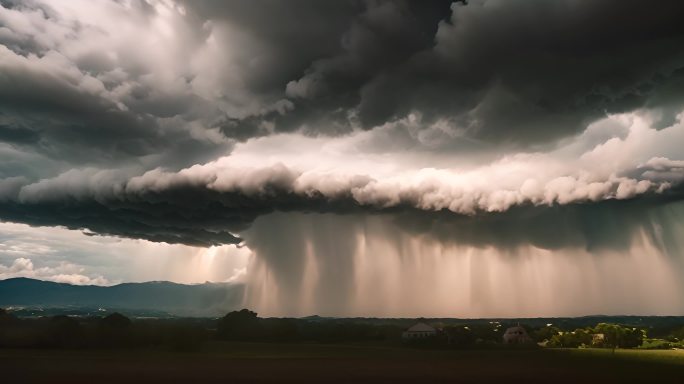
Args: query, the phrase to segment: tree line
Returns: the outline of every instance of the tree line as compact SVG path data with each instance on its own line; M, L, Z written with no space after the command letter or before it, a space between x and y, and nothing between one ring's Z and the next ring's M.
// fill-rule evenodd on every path
M119 348L158 347L176 350L196 350L209 341L271 342L315 342L320 343L375 342L402 344L401 335L411 320L381 319L282 318L261 318L254 312L246 309L231 312L218 319L173 318L157 319L131 319L119 313L113 313L105 316L75 317L61 315L35 318L19 318L0 308L0 347L25 348ZM593 326L573 328L548 325L532 327L523 325L530 337L533 346L560 348L595 347L602 348L635 348L639 347L666 348L681 346L684 338L684 323L666 329L650 330L625 324L599 323ZM436 336L422 340L412 341L410 345L443 348L472 348L501 346L504 329L514 324L481 321L469 323L433 323L439 330ZM649 330L659 338L648 338Z

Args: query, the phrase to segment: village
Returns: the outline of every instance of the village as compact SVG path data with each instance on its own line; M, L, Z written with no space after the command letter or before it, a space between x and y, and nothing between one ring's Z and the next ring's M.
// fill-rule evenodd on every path
M545 326L533 329L531 335L526 327L520 324L504 327L497 321L489 321L490 327L475 327L467 325L446 325L439 323L430 324L424 319L419 319L415 324L403 331L401 336L403 343L411 345L438 345L442 344L465 347L498 345L533 348L537 347L556 348L648 348L657 349L676 348L680 346L679 338L670 335L669 340L661 339L647 339L647 331L634 327L627 327L615 324L599 323L594 327L577 328L571 331L563 331L549 323ZM495 339L497 335L501 336L499 340Z
M34 347L39 346L77 348L168 346L172 348L199 349L205 344L220 341L275 343L356 343L360 342L406 348L466 349L508 348L519 349L560 348L659 349L679 349L684 347L684 318L648 318L642 319L623 317L606 318L556 319L557 323L550 319L491 320L485 319L460 320L456 319L430 319L330 318L314 316L302 318L261 318L256 313L246 309L231 312L220 318L131 318L116 312L99 315L71 315L37 316L29 312L0 309L0 347Z

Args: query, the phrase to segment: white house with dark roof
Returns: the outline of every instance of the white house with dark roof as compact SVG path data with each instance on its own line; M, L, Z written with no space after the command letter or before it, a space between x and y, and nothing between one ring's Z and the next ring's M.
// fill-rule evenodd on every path
M426 323L422 322L419 322L412 326L402 333L402 338L405 340L411 340L431 337L436 336L437 332L436 328Z

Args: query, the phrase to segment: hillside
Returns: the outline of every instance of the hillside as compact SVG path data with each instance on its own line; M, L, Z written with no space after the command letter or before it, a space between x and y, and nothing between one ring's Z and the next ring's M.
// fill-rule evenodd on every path
M89 307L100 308L162 311L177 315L206 316L219 315L238 307L242 299L243 289L241 285L222 283L208 283L193 285L180 284L163 281L157 282L127 283L110 286L82 286L44 281L26 278L13 278L0 281L0 306L55 307Z

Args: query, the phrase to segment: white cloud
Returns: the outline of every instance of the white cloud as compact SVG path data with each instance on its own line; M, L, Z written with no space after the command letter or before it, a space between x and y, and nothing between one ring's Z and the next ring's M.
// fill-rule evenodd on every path
M252 253L248 247L237 248L228 246L201 248L103 236L88 236L79 231L56 227L32 227L22 224L0 222L0 279L15 277L25 277L76 284L108 285L124 281L156 281L165 280L188 284L208 282L242 282Z
M84 268L78 266L70 263L63 262L54 267L45 267L35 268L31 259L21 257L14 260L10 266L0 265L0 279L4 279L22 277L79 285L110 285L110 282L105 278L99 275L94 275L88 276L84 274Z
M56 177L22 187L14 197L24 204L68 199L105 201L110 200L135 200L145 192L161 192L179 186L229 193L237 193L257 199L269 206L268 200L282 193L292 193L305 199L315 196L322 196L330 200L350 198L360 205L381 208L406 205L425 210L448 210L463 214L504 211L514 206L526 204L543 205L566 204L614 199L629 199L647 193L660 193L683 179L680 159L666 156L682 156L671 148L672 142L684 143L684 126L681 122L662 130L650 129L648 117L631 114L609 117L625 125L627 132L623 138L613 137L588 147L586 141L595 139L598 124L589 127L587 134L548 152L534 152L505 155L495 160L459 167L459 157L454 155L451 168L411 167L405 159L406 152L373 154L357 156L355 144L364 133L338 139L313 140L309 151L291 150L277 144L291 139L284 135L258 140L262 149L265 141L275 142L266 157L261 150L251 150L251 142L237 147L233 154L203 165L196 165L174 173L157 169L129 179L121 171L89 169L71 170ZM372 167L381 161L402 163L401 167ZM285 148L280 154L278 148Z
M242 268L235 268L233 271L233 275L226 279L225 282L232 283L244 283L247 277L247 269L248 268L244 267Z
M232 116L246 116L259 113L265 108L282 108L283 100L263 100L249 90L243 79L250 68L243 63L257 44L253 37L224 22L203 21L187 13L183 6L171 1L140 2L132 1L108 1L96 2L84 0L68 1L38 0L10 9L0 6L0 25L4 26L0 35L2 71L7 72L9 65L66 81L87 92L111 101L124 110L134 109L140 103L153 108L156 103L173 98L181 98L193 95ZM25 57L4 47L30 47L31 54Z

